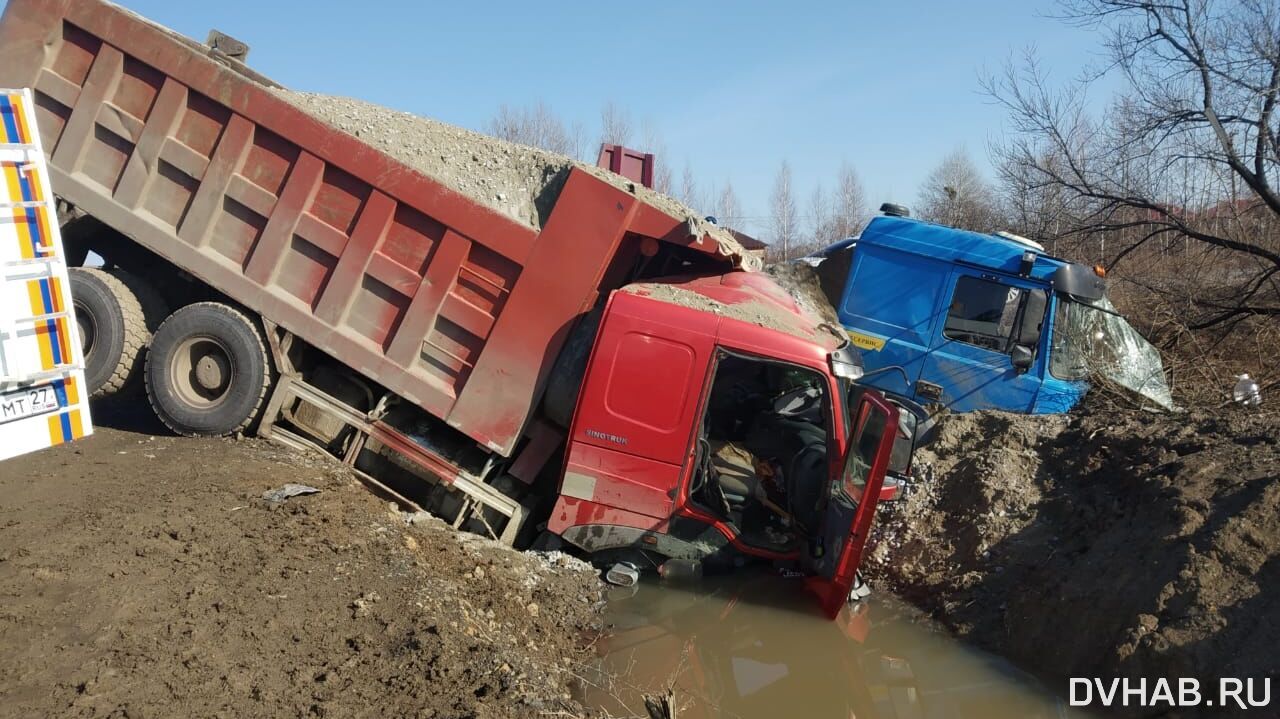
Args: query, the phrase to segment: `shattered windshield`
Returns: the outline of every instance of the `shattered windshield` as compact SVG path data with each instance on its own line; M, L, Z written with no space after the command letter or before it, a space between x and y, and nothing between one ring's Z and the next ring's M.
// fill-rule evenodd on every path
M1109 300L1104 298L1092 305L1081 303L1060 295L1055 314L1050 373L1061 379L1078 380L1093 376L1118 384L1166 409L1174 409L1174 404L1165 377L1159 351L1142 337L1125 319L1116 313Z

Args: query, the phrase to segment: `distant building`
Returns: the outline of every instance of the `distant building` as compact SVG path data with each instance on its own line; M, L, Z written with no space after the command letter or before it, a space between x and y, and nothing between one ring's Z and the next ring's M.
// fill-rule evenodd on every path
M756 238L734 229L726 227L735 240L746 250L751 254L757 256L763 260L767 246L767 244L761 241Z

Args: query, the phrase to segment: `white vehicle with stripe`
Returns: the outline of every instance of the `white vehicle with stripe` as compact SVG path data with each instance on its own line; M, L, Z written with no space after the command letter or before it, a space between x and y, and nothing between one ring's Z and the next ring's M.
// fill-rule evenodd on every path
M92 433L85 382L81 338L77 328L66 263L45 160L35 126L32 98L28 90L0 90L0 460L74 440Z

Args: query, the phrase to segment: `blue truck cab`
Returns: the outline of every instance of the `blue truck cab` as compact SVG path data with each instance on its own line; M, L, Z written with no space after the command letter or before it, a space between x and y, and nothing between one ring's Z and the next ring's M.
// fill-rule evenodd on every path
M817 272L853 345L860 349L866 373L862 382L919 405L940 404L957 413L989 408L1024 413L1056 413L1068 411L1088 391L1087 373L1078 338L1071 339L1066 327L1074 324L1079 335L1080 316L1098 314L1098 303L1105 303L1105 281L1095 269L1053 257L1032 241L1006 234L992 235L961 230L901 216L876 216L854 242L837 243L824 252Z

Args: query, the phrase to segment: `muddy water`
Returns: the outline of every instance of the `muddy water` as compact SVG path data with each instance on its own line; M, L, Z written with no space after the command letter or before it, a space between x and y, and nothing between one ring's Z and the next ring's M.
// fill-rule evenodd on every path
M759 575L708 580L681 588L651 582L632 589L615 588L606 613L612 631L600 644L600 673L588 677L587 702L614 716L648 716L643 698L671 687L680 717L830 717L868 719L976 719L1081 717L1027 676L997 658L973 650L919 620L914 611L880 599L844 611L835 623L817 614L816 603L792 580Z

